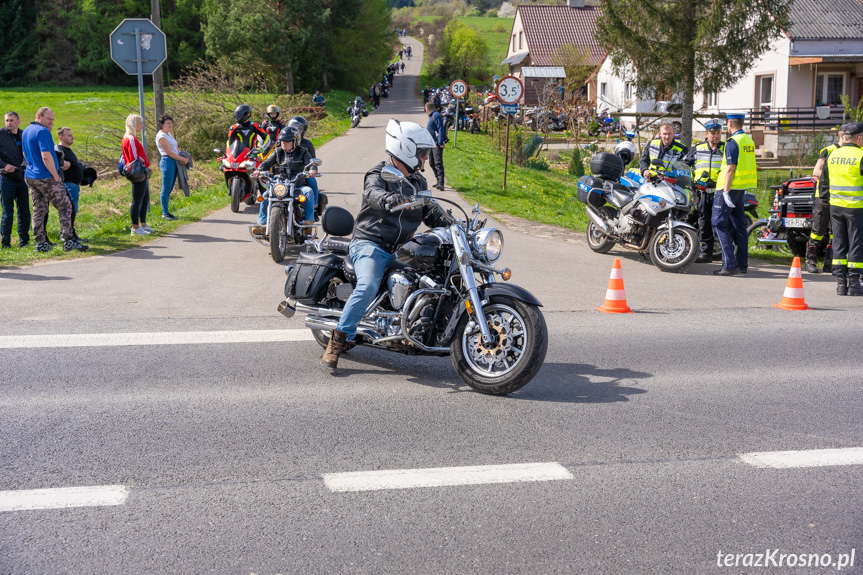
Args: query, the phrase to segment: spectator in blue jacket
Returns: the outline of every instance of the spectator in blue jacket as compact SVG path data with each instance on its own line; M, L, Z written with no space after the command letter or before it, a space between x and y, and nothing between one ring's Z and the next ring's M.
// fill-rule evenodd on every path
M432 148L429 163L437 181L433 187L443 191L445 182L444 176L443 153L447 138L442 116L435 108L434 104L430 102L425 104L425 110L429 118L426 130L431 134L436 146Z

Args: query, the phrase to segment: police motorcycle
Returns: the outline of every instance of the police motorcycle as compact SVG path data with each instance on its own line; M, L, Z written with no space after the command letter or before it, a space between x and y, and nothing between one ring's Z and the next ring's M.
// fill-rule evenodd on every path
M498 229L486 227L477 205L470 218L455 201L431 198L431 192L414 190L411 201L393 208L391 212L435 206L449 225L418 234L397 249L390 261L378 295L369 307L351 343L413 355L450 356L454 368L464 382L478 392L495 395L509 394L525 386L541 368L547 351L548 334L540 303L531 293L518 286L494 281L497 274L506 282L512 277L509 268L497 269L496 264L502 254L503 236ZM295 263L286 267L285 300L279 306L279 312L290 318L298 311L306 314L305 327L310 328L316 341L325 349L356 283L356 275L348 251L354 220L349 211L331 206L323 215L321 222L326 235L322 240L306 242L314 250L300 255ZM402 172L392 167L383 167L382 178L389 182L409 182ZM459 219L443 208L444 201L461 211L465 219Z
M277 264L284 260L289 239L296 245L303 245L305 238L302 231L315 225L304 225L305 216L304 205L311 188L304 186L298 189L295 182L302 177L309 177L309 168L323 164L321 159L314 159L306 166L304 171L289 179L286 168L274 166L272 175L265 173L260 174L259 179L268 187L263 195L269 199L267 211L267 224L263 234L256 234L255 229L261 227L257 225L249 225L250 234L257 242L269 247L273 259ZM328 201L325 194L321 193L319 197L316 212L326 207Z
M365 105L365 103L360 97L356 97L352 104L347 109L348 114L350 115L352 128L356 128L360 124L361 119L368 116L369 112Z
M665 272L682 272L694 262L701 250L696 228L685 221L692 208L690 191L691 181L691 168L683 162L676 161L667 166L659 159L653 160L652 165L657 169L656 174L635 189L620 183L624 168L623 160L617 155L603 152L593 156L590 166L592 175L579 177L577 199L586 204L586 211L590 219L587 232L587 240L590 248L597 253L607 253L618 243L643 254L648 253L653 264Z

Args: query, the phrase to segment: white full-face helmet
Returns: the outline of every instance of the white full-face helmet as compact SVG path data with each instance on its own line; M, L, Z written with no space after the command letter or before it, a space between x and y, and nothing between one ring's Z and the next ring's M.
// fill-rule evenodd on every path
M408 168L412 175L420 165L422 160L428 157L429 150L435 146L434 140L428 130L413 122L400 122L394 119L389 119L386 130L386 151L392 157L398 160Z
M636 154L636 150L632 142L628 141L622 141L616 146L615 150L615 154L619 156L624 161L624 165L628 165Z

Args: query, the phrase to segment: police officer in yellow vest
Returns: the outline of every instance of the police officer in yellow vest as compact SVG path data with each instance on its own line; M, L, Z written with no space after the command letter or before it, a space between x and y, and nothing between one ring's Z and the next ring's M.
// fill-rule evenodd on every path
M748 272L748 237L744 209L744 194L747 189L755 188L757 184L757 172L754 141L743 131L745 114L727 114L728 128L732 135L727 141L717 182L717 191L713 206L712 223L722 249L723 268L713 271L714 275L729 276Z
M823 271L817 267L819 247L826 241L823 272L831 272L832 248L830 241L830 218L829 195L817 187L813 205L812 227L809 240L807 244L805 270L811 273L819 273ZM844 133L840 130L838 134L838 143L822 148L812 174L816 180L820 179L827 157L841 146L844 140Z
M659 159L663 161L667 167L671 162L683 159L688 152L688 148L674 139L674 129L671 123L663 123L659 129L659 138L652 139L644 149L639 166L640 171L645 178L652 176L651 164L652 160Z
M823 193L830 193L831 222L833 233L833 249L832 272L837 279L837 294L846 295L863 296L863 284L860 279L863 272L863 148L863 122L849 122L840 128L845 134L845 140L841 147L828 156L820 181L820 187Z
M726 143L720 139L722 127L718 119L711 119L705 124L706 134L706 140L698 143L690 149L685 161L693 168L693 180L706 182L707 191L699 194L695 206L698 213L698 229L700 241L700 253L695 262L700 263L713 262L714 242L714 234L711 222L715 191Z

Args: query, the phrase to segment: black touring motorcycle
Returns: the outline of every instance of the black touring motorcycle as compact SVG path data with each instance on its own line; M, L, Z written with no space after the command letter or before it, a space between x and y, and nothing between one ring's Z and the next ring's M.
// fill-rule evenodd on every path
M433 199L428 191L415 191L411 202L393 208L393 212L433 205L443 214L449 225L418 234L399 248L387 265L387 271L376 298L368 308L352 343L415 355L451 356L453 366L465 383L481 393L503 395L520 389L534 377L542 365L547 351L548 336L540 302L522 287L494 281L495 273L508 281L512 271L493 267L502 253L503 239L500 230L486 227L475 205L472 219L456 203L441 199ZM306 313L305 326L311 329L317 342L325 348L356 283L355 269L348 253L349 240L355 220L348 210L330 206L323 214L321 224L326 236L317 242L307 242L313 251L302 253L294 264L286 267L285 300L279 306L279 311L290 318L298 311ZM386 166L381 175L388 182L409 182L401 172ZM442 208L441 201L451 204L464 214L464 220L457 219Z

